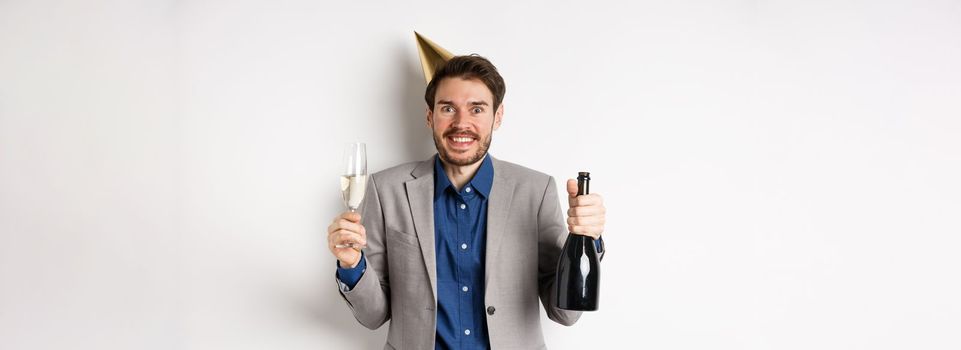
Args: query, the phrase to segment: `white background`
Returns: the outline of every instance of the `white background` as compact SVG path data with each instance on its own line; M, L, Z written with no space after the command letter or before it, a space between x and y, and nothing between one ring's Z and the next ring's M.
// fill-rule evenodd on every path
M333 259L323 243L327 222L342 209L337 185L344 142L367 141L371 170L429 157L434 149L424 125L423 81L412 31L417 30L453 52L485 54L499 67L508 84L504 124L495 135L491 154L565 179L588 169L609 210L600 312L587 314L571 329L542 320L551 349L616 348L655 349L961 349L961 254L961 3L954 1L647 1L643 2L507 1L410 3L351 1L0 1L0 349L378 349L385 342L386 326L372 332L356 323L336 292Z

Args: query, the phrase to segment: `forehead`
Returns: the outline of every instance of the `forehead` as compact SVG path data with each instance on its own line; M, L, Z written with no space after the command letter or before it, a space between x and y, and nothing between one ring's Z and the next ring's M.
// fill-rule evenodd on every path
M490 104L494 101L492 93L483 82L477 79L463 79L458 77L444 78L438 85L435 97L435 101L441 101L445 100L454 102L456 104L465 104L469 102L484 101Z

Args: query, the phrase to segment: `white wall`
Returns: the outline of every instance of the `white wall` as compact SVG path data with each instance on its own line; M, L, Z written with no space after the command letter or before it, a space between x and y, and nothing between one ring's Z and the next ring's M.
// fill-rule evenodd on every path
M0 1L0 349L376 349L384 343L386 327L372 333L355 322L333 286L333 260L324 244L324 227L341 208L336 178L345 141L366 140L373 170L431 155L432 146L423 122L423 84L412 33L416 29L456 53L480 53L494 60L507 80L506 116L491 153L562 178L590 169L593 190L604 195L609 209L601 309L567 329L542 318L551 349L580 349L598 342L606 348L683 349L956 349L961 347L961 270L961 64L961 8L956 1L780 1L516 2L434 3L281 1Z

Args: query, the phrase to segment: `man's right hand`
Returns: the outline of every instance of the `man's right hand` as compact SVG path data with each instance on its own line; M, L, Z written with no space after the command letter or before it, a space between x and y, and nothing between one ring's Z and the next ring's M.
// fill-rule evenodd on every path
M356 267L361 258L361 248L367 245L365 228L360 224L361 218L360 214L355 212L345 212L336 217L328 228L328 245L330 250L339 261L342 268L351 268ZM353 243L353 247L349 246L350 243ZM338 244L342 247L338 249Z

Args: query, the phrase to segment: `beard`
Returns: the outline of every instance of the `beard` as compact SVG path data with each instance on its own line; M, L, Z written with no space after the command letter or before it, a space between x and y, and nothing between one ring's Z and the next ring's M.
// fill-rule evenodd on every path
M451 152L445 147L445 138L449 135L465 132L457 130L450 130L442 135L444 136L438 136L435 132L433 135L435 146L442 161L449 164L457 166L465 166L473 164L483 159L489 149L492 139L493 129L482 141L479 137L475 137L479 142L479 147L477 151L465 159L455 159L451 156ZM467 132L473 136L477 135L473 133Z

